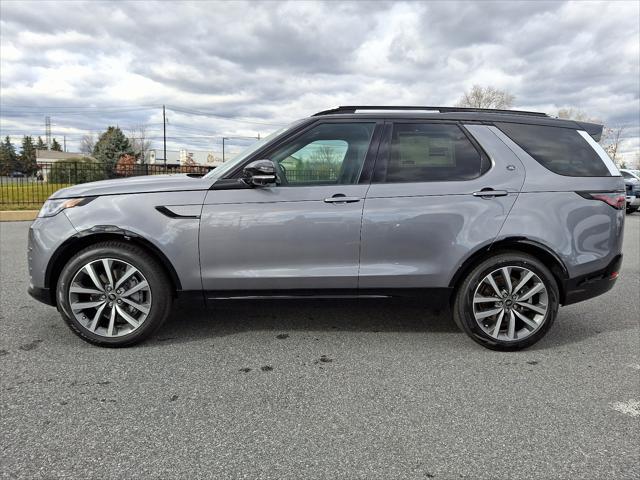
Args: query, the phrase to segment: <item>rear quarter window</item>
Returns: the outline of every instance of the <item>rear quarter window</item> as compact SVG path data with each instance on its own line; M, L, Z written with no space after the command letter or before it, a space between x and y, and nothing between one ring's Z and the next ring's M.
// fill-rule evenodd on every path
M611 176L610 171L598 154L580 134L575 129L558 127L504 123L499 123L495 125L508 136L535 160L549 170L559 175L579 177L592 177Z

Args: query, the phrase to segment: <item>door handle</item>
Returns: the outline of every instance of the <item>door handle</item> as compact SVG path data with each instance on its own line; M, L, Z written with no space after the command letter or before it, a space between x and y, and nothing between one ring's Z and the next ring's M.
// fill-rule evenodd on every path
M495 190L488 188L486 189L482 189L481 191L477 191L473 193L473 196L484 198L488 198L502 196L507 196L508 192L504 190Z
M325 198L324 201L326 203L352 203L359 202L361 199L358 197L350 197L346 196L343 194L336 194L331 197Z

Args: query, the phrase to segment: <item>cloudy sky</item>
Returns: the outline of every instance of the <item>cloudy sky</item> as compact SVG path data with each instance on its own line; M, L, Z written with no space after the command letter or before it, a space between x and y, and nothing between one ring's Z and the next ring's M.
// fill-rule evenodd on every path
M0 3L1 135L44 134L44 116L50 115L55 138L67 137L67 150L75 150L82 135L116 123L125 130L144 123L156 149L162 146L162 103L167 105L169 149L184 147L221 152L221 136L261 136L296 118L342 104L453 105L472 84L502 88L514 94L516 107L555 114L559 108L577 108L611 126L624 126L624 155L634 160L640 148L639 108L640 79L640 2L430 2L230 3L208 2L30 2L4 0ZM248 141L233 140L232 150Z

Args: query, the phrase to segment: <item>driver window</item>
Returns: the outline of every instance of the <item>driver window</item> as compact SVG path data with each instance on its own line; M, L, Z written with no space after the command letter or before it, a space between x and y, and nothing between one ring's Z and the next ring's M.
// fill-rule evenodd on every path
M329 123L318 125L280 149L271 155L271 160L276 164L281 182L281 186L349 184L354 184L358 181L374 128L375 123Z

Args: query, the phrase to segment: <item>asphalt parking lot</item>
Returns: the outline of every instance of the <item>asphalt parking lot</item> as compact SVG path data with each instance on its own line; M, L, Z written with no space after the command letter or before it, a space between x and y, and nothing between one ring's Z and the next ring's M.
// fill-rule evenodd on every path
M160 478L389 479L393 478L478 479L628 479L640 477L640 214L627 216L622 275L615 288L604 296L562 309L549 335L529 350L512 354L487 351L460 333L446 315L427 313L421 305L388 300L227 302L205 312L182 304L152 340L135 348L112 350L92 347L71 334L54 309L37 303L27 295L26 239L28 223L0 223L0 359L1 385L0 474L2 478Z

